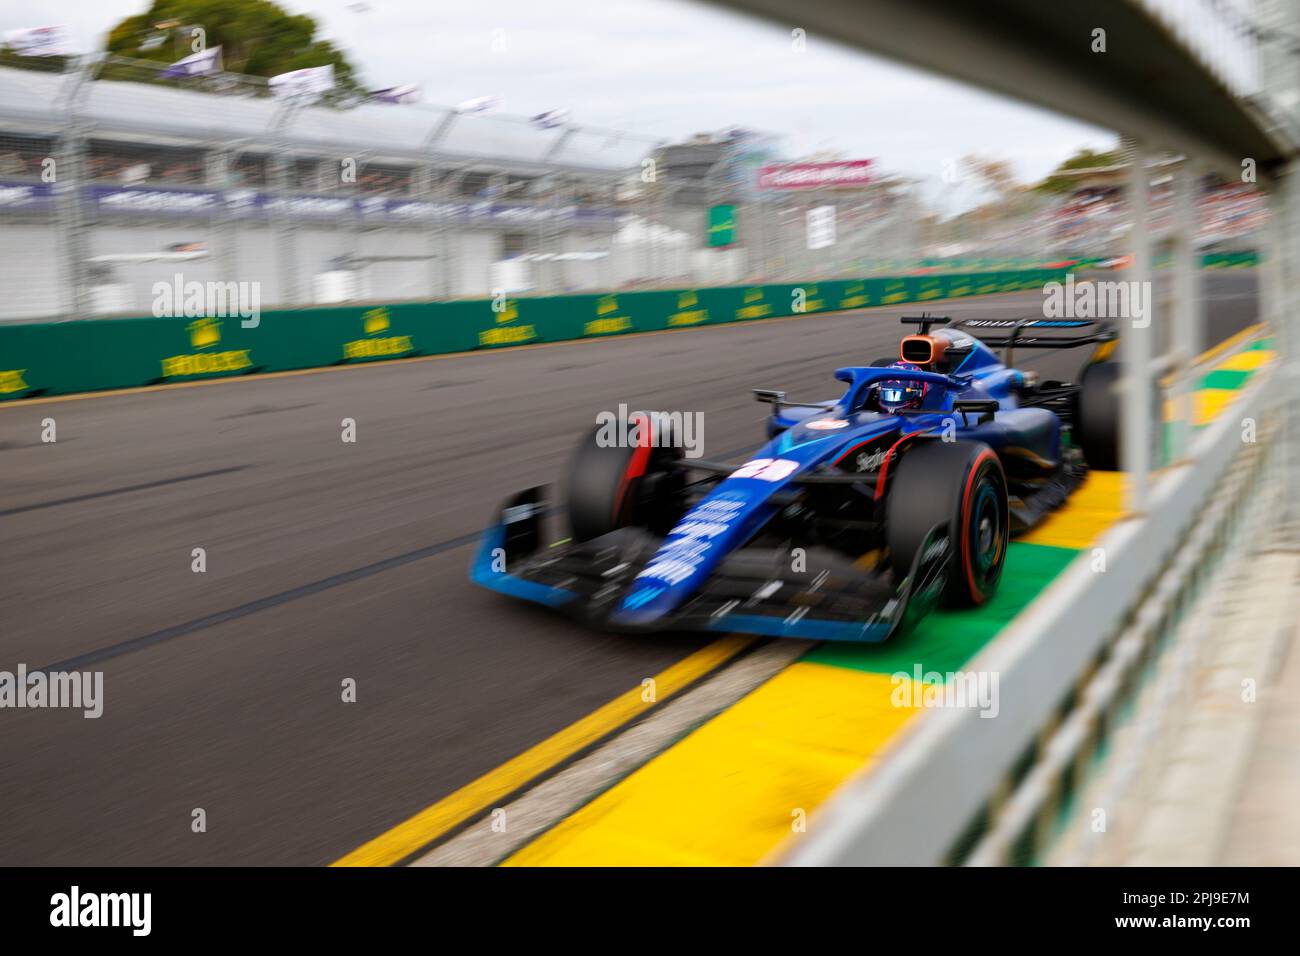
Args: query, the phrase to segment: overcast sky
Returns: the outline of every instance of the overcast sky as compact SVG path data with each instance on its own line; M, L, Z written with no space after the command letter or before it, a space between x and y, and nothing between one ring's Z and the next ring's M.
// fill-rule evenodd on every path
M791 30L800 24L754 21L729 11L682 0L278 0L292 12L313 14L326 36L345 50L372 87L419 83L427 103L450 104L491 93L501 97L503 113L533 114L552 108L569 108L573 120L668 138L736 126L778 133L791 156L830 149L848 158L875 158L883 168L924 180L930 203L951 214L977 199L971 184L948 184L941 179L945 163L974 152L1011 160L1023 180L1038 178L1079 147L1108 148L1115 138L1108 132L845 48L810 33L803 53L792 50ZM41 0L0 0L0 30L51 24L68 25L78 52L101 48L105 32L121 18L148 9L146 0Z

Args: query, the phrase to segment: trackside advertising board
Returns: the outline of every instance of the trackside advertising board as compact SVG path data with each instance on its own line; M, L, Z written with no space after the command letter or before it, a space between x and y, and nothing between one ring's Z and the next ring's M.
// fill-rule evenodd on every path
M1032 269L1007 272L891 277L841 281L438 302L410 302L264 311L255 323L238 315L131 318L0 324L0 401L309 368L357 364L403 358L773 318L1037 288L1064 277L1064 269Z

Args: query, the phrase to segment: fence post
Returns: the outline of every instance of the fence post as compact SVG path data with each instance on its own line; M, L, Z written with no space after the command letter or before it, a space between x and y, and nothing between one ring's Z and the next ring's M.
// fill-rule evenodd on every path
M56 229L64 249L65 318L85 318L90 316L92 304L87 283L86 263L89 252L83 205L83 188L89 185L85 151L89 129L83 115L84 100L98 62L97 58L87 57L77 62L65 93L60 91L64 116L64 121L58 144L59 158L56 168Z
M294 185L294 159L290 152L288 140L285 134L300 106L298 100L289 100L283 104L273 117L270 125L276 149L271 159L270 181L277 194L276 212L272 217L272 227L281 282L280 301L286 305L296 305L301 302L300 277L297 250L297 227L289 201Z
M1150 404L1147 400L1152 383L1150 331L1154 303L1151 296L1147 301L1147 312L1140 326L1131 316L1119 317L1121 349L1123 358L1123 388L1121 406L1121 461L1128 480L1127 509L1132 514L1142 513L1146 509L1148 476L1151 457L1152 422ZM1130 274L1139 296L1151 288L1151 255L1148 217L1149 191L1145 147L1140 141L1128 140L1125 151L1129 154L1129 189L1133 221L1132 235L1133 259Z
M1198 255L1195 242L1197 231L1196 193L1198 181L1193 161L1188 157L1174 171L1174 234L1175 253L1170 352L1174 361L1171 399L1175 414L1168 457L1168 461L1178 461L1186 454L1194 418L1194 395L1192 359L1201 352L1201 321Z
M1300 300L1294 284L1300 280L1300 199L1297 193L1297 180L1300 176L1300 163L1293 161L1277 176L1273 202L1270 207L1265 281L1262 286L1265 296L1261 310L1263 318L1270 323L1280 352L1281 385L1279 398L1282 421L1282 471L1289 479L1295 475L1297 444L1300 439L1300 414L1295 406L1300 396L1300 319L1295 313ZM1278 516L1277 525L1287 525L1293 545L1296 523L1300 518L1295 501L1296 495L1283 495L1282 514Z
M212 250L211 255L214 261L219 281L236 281L238 269L238 245L235 239L236 226L227 198L227 191L231 185L231 153L227 147L219 142L214 141L208 146L205 157L205 179L207 187L216 193L217 198L210 222Z

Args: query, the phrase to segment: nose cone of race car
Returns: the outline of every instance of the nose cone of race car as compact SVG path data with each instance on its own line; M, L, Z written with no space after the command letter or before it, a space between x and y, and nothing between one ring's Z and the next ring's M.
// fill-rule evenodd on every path
M898 428L893 416L859 414L846 419L830 413L800 424L781 434L724 480L679 522L630 585L609 620L614 625L632 627L660 624L702 588L721 563L771 518L779 506L773 499L805 470L835 460L848 450L890 434Z
M612 624L624 626L650 626L675 611L705 583L721 561L770 518L775 507L770 498L783 482L773 476L787 466L781 465L764 477L761 464L774 459L755 459L740 468L686 515L666 537L659 549L628 587L618 607L609 617ZM798 466L790 463L791 474Z

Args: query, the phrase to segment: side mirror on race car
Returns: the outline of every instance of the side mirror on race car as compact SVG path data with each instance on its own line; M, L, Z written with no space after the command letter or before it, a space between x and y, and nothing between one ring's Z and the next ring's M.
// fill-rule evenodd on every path
M953 401L953 410L962 416L964 427L971 427L967 415L972 414L977 415L976 422L980 424L993 420L995 412L1000 408L999 402L995 400L969 399Z
M786 393L780 390L757 388L753 388L752 392L756 400L761 403L771 404L778 407L785 404L786 397Z

